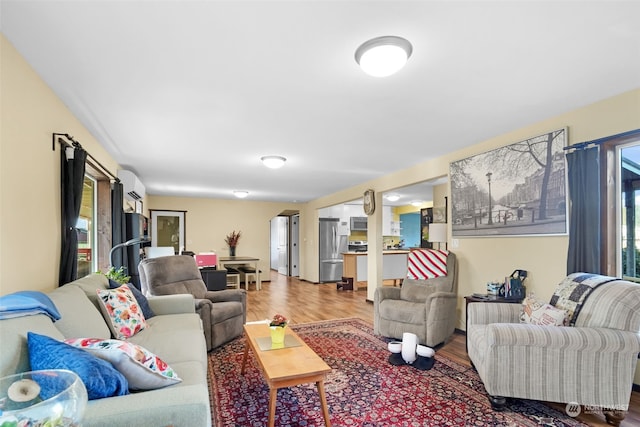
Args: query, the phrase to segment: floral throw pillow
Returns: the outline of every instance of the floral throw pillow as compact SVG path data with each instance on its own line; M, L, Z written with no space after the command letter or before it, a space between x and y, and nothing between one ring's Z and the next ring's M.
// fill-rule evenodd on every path
M125 285L116 289L108 290L97 290L101 310L114 337L118 339L125 339L133 336L147 326L145 318L139 305L132 292Z
M537 325L546 325L563 326L567 325L568 316L567 311L555 307L547 303L542 302L532 295L528 295L522 303L521 323L525 323Z
M109 285L110 289L115 289L121 286L126 286L130 289L139 305L146 320L147 320L155 316L155 314L151 308L148 300L141 291L136 288L133 284L121 284L109 278Z
M99 358L109 362L127 379L130 390L150 390L160 388L181 382L182 380L173 369L158 356L142 347L129 342L111 339L106 340L93 338L76 338L63 341L74 347L84 349Z

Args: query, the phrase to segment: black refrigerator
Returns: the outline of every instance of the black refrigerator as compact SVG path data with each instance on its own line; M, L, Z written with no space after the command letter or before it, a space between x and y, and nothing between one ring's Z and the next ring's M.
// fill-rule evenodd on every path
M127 263L127 274L131 277L130 282L139 289L141 289L140 281L138 271L138 265L144 256L144 246L150 245L150 243L141 243L126 247ZM136 213L125 213L125 231L126 241L147 236L148 232L148 223L147 218L140 214Z

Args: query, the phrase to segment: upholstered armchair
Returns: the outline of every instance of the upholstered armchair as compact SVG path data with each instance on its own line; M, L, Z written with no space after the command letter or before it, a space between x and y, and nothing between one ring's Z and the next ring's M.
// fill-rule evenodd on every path
M583 273L574 273L563 280L554 293L549 311L560 307L558 298L575 299L575 295L588 290L588 296L568 312L564 326L519 323L523 307L519 304L493 303L470 303L468 307L467 340L469 357L483 382L494 410L504 409L506 397L585 405L603 411L609 424L618 425L628 409L640 345L640 285L613 278Z
M383 286L376 288L374 296L374 333L387 337L402 339L403 332L409 332L417 335L420 344L432 347L444 342L453 334L457 321L457 292L458 270L457 260L454 253L450 252L446 258L446 276L420 280L408 278L404 279L401 288Z
M151 295L190 294L194 296L196 309L201 318L208 351L217 347L243 334L243 326L246 321L246 290L232 290L208 291L193 257L186 255L180 255L146 259L140 262L138 267L141 283L142 291Z

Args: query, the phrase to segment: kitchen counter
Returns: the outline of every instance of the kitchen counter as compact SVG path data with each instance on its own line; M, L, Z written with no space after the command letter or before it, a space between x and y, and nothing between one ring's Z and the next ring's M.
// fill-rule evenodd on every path
M343 277L354 277L354 291L361 287L367 287L367 252L345 252L342 254L344 259L343 268ZM383 250L383 280L401 280L406 277L407 267L407 256L410 251L398 249L396 250Z
M383 255L390 254L403 254L401 253L407 254L411 251L407 249L390 249L388 250L383 250ZM345 255L367 255L367 252L352 251L348 251L341 254Z

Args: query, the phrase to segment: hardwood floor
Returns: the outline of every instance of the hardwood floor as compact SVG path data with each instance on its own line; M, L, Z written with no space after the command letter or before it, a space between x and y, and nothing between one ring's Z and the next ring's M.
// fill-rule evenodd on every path
M254 321L270 319L277 313L283 314L294 324L306 323L339 318L357 317L373 325L373 304L366 301L367 294L366 289L355 291L337 291L335 283L315 284L284 276L272 271L263 273L269 275L271 281L262 281L262 290L256 291L252 284L247 295L248 304L247 321ZM439 353L463 365L470 366L465 347L465 336L461 334L455 334L451 340L437 349ZM640 393L633 391L631 399L629 411L621 426L628 427L640 425ZM578 416L579 420L593 426L608 426L601 414L584 414ZM550 405L563 412L565 405L550 403Z

